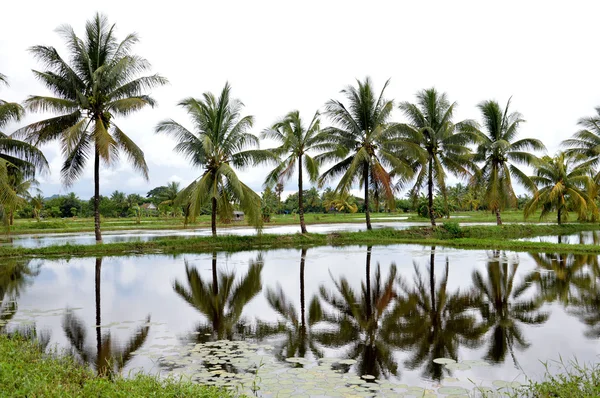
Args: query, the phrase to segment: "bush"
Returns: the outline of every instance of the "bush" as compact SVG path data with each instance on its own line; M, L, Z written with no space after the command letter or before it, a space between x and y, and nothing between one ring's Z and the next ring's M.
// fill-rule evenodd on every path
M433 212L435 218L441 218L445 217L449 215L448 208L440 197L435 197L433 203ZM429 218L428 200L425 196L421 196L417 204L417 211L420 217Z
M455 222L446 222L442 225L442 229L446 238L460 238L464 236L464 234L459 224Z

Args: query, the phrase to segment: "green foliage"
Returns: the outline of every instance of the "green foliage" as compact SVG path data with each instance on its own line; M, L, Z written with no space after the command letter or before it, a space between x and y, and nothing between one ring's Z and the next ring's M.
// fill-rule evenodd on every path
M279 206L277 196L268 185L262 193L261 204L261 208L263 220L265 222L270 222L271 216L273 214L276 212Z
M442 229L445 233L447 237L451 239L456 238L462 238L464 235L459 223L455 222L444 222L442 226Z
M444 204L444 200L439 196L435 196L433 203L433 214L435 218L439 218L448 217L449 213L448 207ZM428 198L422 194L419 198L417 205L417 212L420 217L429 218L430 216L430 212L428 202Z
M596 364L583 365L574 360L570 361L566 364L561 360L557 361L547 362L544 364L546 368L546 373L543 381L539 382L530 382L530 385L525 388L524 395L534 397L558 397L581 398L596 397L600 396L600 365Z
M79 364L71 357L58 355L45 355L35 342L0 335L0 384L2 388L0 395L14 397L20 396L35 397L98 397L102 396L119 397L193 397L208 398L227 397L232 396L225 391L210 387L206 387L186 381L169 378L165 380L156 377L138 374L128 379L117 376L112 380L95 376L90 369Z

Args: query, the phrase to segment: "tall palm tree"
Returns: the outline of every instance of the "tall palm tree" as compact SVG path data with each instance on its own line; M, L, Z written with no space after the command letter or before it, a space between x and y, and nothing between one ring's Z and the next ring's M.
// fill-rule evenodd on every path
M588 194L593 191L594 182L590 176L591 170L590 162L577 164L575 158L560 151L554 158L547 156L543 157L535 166L535 175L529 178L538 186L532 198L524 207L524 214L526 218L533 214L541 207L540 219L546 217L551 211L556 210L557 214L557 222L560 226L561 222L567 219L569 209L576 211L581 219L586 218L591 213L593 219L598 218L598 210L593 197Z
M313 332L314 339L327 347L348 347L346 354L348 358L357 360L356 372L361 376L370 375L377 377L393 375L398 376L399 370L393 351L395 346L392 338L397 328L397 322L401 313L397 311L391 311L396 295L396 285L397 269L394 263L390 268L388 278L383 278L379 264L372 280L371 269L371 247L368 247L366 261L366 280L361 285L361 290L357 292L351 288L346 278L333 280L336 292L329 292L324 285L319 286L321 299L333 309L332 313L322 309L322 319L335 327Z
M495 251L489 257L487 263L487 272L484 276L480 271L473 271L472 278L476 292L481 295L480 312L488 327L492 329L489 345L485 359L498 363L502 362L509 351L516 366L518 366L514 349L523 350L527 349L530 345L526 340L520 329L520 324L539 325L547 321L550 313L539 311L544 302L538 299L528 299L522 300L518 298L530 285L526 284L515 288L514 281L519 265L518 261L511 261L505 254Z
M64 25L57 30L65 39L71 62L65 61L53 46L35 46L30 49L31 53L48 67L46 71L33 71L35 75L56 97L31 96L24 102L31 111L53 111L61 115L31 124L16 132L37 145L56 140L60 141L65 160L61 172L64 185L70 186L80 177L90 156L94 158L94 202L95 236L98 243L102 241L99 210L100 198L100 163L113 164L118 161L119 151L124 152L135 169L148 179L148 171L143 152L115 123L115 117L128 115L147 106L154 106L156 101L144 93L149 89L165 84L168 80L158 75L137 77L151 68L147 60L131 53L132 46L138 42L137 34L128 34L120 43L115 36L115 25L110 25L107 18L97 13L92 20L87 21L84 38L78 38L71 26Z
M450 103L445 93L440 93L434 88L419 91L416 95L417 99L416 103L403 102L398 106L408 119L408 123L399 125L401 137L395 144L400 156L411 159L415 159L416 177L414 185L410 192L411 196L416 199L423 186L427 186L427 191L429 215L432 227L436 225L433 202L434 198L434 190L436 185L446 201L446 170L459 177L464 178L471 176L476 169L471 152L467 145L477 141L479 135L474 131L475 123L469 119L454 124L453 119L456 102Z
M133 357L132 353L141 348L145 342L149 333L150 314L146 318L145 323L136 329L127 343L123 345L111 338L110 330L102 335L100 324L102 324L101 311L101 275L102 257L97 257L95 263L95 287L96 347L86 346L87 329L83 321L71 310L67 309L62 321L63 330L73 349L84 363L91 365L100 376L111 378L116 374L120 374L127 364Z
M250 261L250 266L246 275L236 282L235 272L228 273L217 270L217 254L213 251L212 260L212 281L208 281L203 278L195 267L190 266L186 261L187 286L179 281L174 281L173 290L192 307L205 316L208 322L199 324L196 333L199 340L206 340L207 335L215 340L226 339L231 340L236 330L241 329L242 313L244 308L262 289L261 273L263 268L263 262L260 256L254 261Z
M457 359L458 349L461 344L471 348L478 347L488 327L482 322L478 322L473 314L467 310L478 306L478 299L472 291L448 293L447 288L449 269L449 262L447 258L442 278L440 284L436 285L435 268L435 247L432 247L429 262L428 278L424 278L416 262L414 266L415 274L413 286L401 281L401 294L397 304L401 309L402 315L396 325L394 340L398 346L405 349L414 350L414 354L406 361L406 366L410 369L415 369L425 363L423 374L428 377L440 381L443 375L443 366L434 363L432 359L441 358L448 358Z
M285 159L276 166L266 177L265 186L271 186L282 183L291 178L297 167L298 171L298 194L299 216L302 234L307 233L304 217L303 188L303 172L306 171L311 182L316 182L319 173L318 164L307 152L319 149L327 138L327 134L321 132L320 125L319 112L315 113L308 127L304 127L299 111L292 111L281 120L261 133L261 138L267 138L275 140L282 145L273 150L279 155L288 155Z
M11 185L11 177L18 173L26 179L33 178L37 169L43 172L48 171L48 164L42 152L31 144L17 140L1 131L10 121L19 121L24 114L24 109L18 104L5 101L0 98L0 216L4 221L8 221L7 217L2 216L8 213L6 207L15 206L19 201L19 197ZM0 74L0 85L8 83L5 75Z
M593 168L597 167L600 162L600 107L595 107L596 115L579 119L578 124L582 129L574 134L570 139L563 141L562 145L567 148L564 152L568 155L572 155L582 160ZM600 182L600 173L596 173L595 178L596 182Z
M268 151L250 148L258 146L258 138L247 131L253 126L253 116L241 116L243 103L230 97L231 87L227 82L218 97L207 91L200 99L186 98L179 103L192 118L195 129L194 133L172 119L161 121L156 128L156 133L166 133L174 137L178 142L174 150L188 158L193 166L204 168L204 173L179 194L178 201L182 203L189 203L192 217L198 215L203 205L211 204L211 227L213 236L216 236L217 215L226 220L231 219L233 211L233 201L237 202L248 218L251 224L260 227L262 223L260 196L249 187L240 181L233 167L243 168L271 160L275 162L276 156Z
M495 213L498 225L502 225L501 210L508 206L516 207L517 199L513 188L511 176L531 191L535 191L535 186L529 177L514 164L521 164L530 166L538 161L537 157L528 150L545 150L545 146L540 140L529 138L516 140L519 126L525 121L518 112L509 113L510 98L503 110L496 101L490 100L482 102L478 105L482 115L483 123L483 128L480 132L480 138L474 160L478 162L484 162L476 183L485 186L485 199L490 210Z
M285 320L285 324L280 324L270 328L269 325L262 325L261 336L272 334L285 334L286 337L283 343L276 353L277 358L283 361L289 357L297 357L304 358L309 350L317 358L324 356L316 345L312 335L312 326L322 320L322 310L317 296L313 297L309 305L308 316L308 323L306 318L305 291L305 280L304 275L307 249L302 248L301 253L299 278L300 288L300 311L299 313L279 284L276 289L268 287L266 294L267 300L270 306Z
M362 82L357 80L357 87L349 86L340 92L347 98L347 105L333 99L326 103L326 114L334 125L323 130L328 136L328 143L318 147L323 153L314 157L318 162L337 161L334 165L323 173L320 179L321 184L334 178L341 177L336 189L338 194L348 192L357 181L364 189L364 207L367 229L372 230L369 206L369 188L376 184L381 188L381 193L392 208L395 204L392 176L397 176L401 182L412 175L412 168L404 158L396 156L390 143L396 132L390 120L394 102L383 97L385 90L389 83L388 79L378 97L375 92L370 78L368 77Z

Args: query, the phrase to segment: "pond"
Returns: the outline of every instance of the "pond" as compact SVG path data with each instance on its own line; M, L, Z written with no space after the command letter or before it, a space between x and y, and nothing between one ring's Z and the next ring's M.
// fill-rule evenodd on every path
M509 391L530 378L541 379L545 370L542 361L577 358L581 363L595 362L600 351L600 297L598 256L485 252L403 245L381 247L332 247L228 253L164 255L95 258L4 260L0 272L0 330L32 333L49 347L64 348L102 374L147 372L181 376L204 383L220 385L264 397L306 396L442 396L475 391Z
M542 242L551 243L578 244L591 244L596 245L600 244L600 231L583 231L575 234L565 235L541 236L526 238L518 239L521 241Z

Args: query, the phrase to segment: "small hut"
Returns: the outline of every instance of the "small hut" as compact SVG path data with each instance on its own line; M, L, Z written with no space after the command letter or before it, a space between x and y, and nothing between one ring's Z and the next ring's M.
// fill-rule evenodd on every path
M244 219L244 212L240 211L234 211L233 214L233 221L243 221Z

